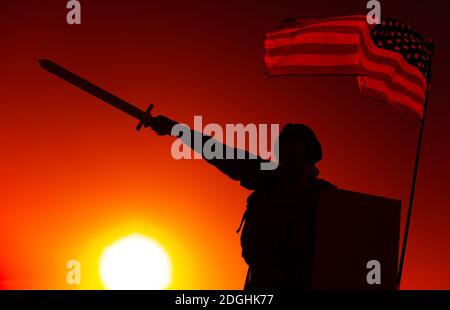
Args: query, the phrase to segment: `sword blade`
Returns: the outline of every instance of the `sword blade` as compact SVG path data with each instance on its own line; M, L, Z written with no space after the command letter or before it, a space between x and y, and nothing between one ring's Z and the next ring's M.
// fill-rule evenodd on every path
M150 117L144 111L137 107L112 94L109 92L90 82L78 75L51 61L46 59L41 59L39 62L40 66L45 70L55 75L73 85L79 88L105 102L126 113L143 122L148 122Z

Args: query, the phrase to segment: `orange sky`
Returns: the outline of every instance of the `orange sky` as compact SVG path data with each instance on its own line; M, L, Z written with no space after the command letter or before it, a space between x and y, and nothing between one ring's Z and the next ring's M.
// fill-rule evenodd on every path
M323 176L342 188L400 199L406 204L409 194L419 123L386 105L360 96L355 78L349 77L291 77L268 79L262 73L263 34L291 15L328 16L359 13L366 9L361 1L312 2L292 1L213 1L126 1L82 1L82 26L70 26L65 23L65 1L7 1L0 3L1 66L0 83L0 250L0 289L41 289L102 288L97 271L99 255L105 246L123 236L136 232L152 236L166 247L174 263L174 289L240 289L243 284L246 267L240 255L239 239L235 232L244 211L248 192L200 160L174 161L170 154L171 138L158 137L148 130L135 132L136 121L40 69L38 58L52 59L139 107L146 108L149 102L156 104L154 111L191 124L194 115L203 115L204 123L271 123L304 122L315 130L324 148L324 159L319 165ZM404 20L425 34L433 35L437 44L429 112L404 275L403 289L450 289L450 218L448 189L449 161L450 156L446 75L449 69L448 23L439 2L399 1L395 4L383 2L382 13ZM82 263L82 285L73 288L65 283L65 263L75 258Z

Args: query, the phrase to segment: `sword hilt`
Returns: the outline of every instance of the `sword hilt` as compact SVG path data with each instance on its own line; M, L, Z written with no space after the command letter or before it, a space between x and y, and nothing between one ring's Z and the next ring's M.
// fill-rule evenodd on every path
M150 118L151 120L152 115L151 117L151 112L154 106L153 104L150 104L146 110L145 109L144 116L147 116L147 114ZM141 131L140 130L144 124L144 119L141 119L138 124L136 128L137 131Z

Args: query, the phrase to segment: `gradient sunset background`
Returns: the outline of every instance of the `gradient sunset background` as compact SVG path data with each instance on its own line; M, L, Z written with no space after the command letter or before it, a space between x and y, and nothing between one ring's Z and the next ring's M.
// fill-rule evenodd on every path
M179 121L192 123L194 115L202 115L205 123L276 123L299 122L307 124L315 130L324 147L324 159L319 165L322 176L342 188L400 199L403 204L403 225L410 191L419 122L387 105L361 96L355 77L286 77L270 79L263 75L263 35L278 25L283 18L297 16L331 16L366 13L366 1L287 1L146 1L82 0L82 25L66 25L66 1L3 0L0 5L0 289L102 289L98 268L99 257L105 247L120 238L136 232L150 236L162 244L171 256L173 265L173 289L239 289L243 287L246 265L241 257L239 238L235 231L240 221L249 192L201 160L174 160L170 155L171 137L158 137L149 130L135 131L135 120L42 70L36 61L41 58L51 59L143 109L150 103L155 103L154 114L164 114ZM450 289L450 140L448 75L450 71L449 18L443 1L382 1L382 14L398 18L436 41L432 85L408 249L405 264L402 289ZM81 286L66 285L66 262L72 259L80 260L82 268Z

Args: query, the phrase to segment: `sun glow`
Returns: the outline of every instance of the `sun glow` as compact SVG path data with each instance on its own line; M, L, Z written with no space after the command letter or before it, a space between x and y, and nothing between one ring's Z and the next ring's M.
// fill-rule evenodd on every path
M124 290L129 289L165 289L171 284L172 276L172 266L170 258L165 249L156 241L148 237L138 234L134 234L118 240L109 246L105 248L100 258L100 275L103 285L108 289Z

